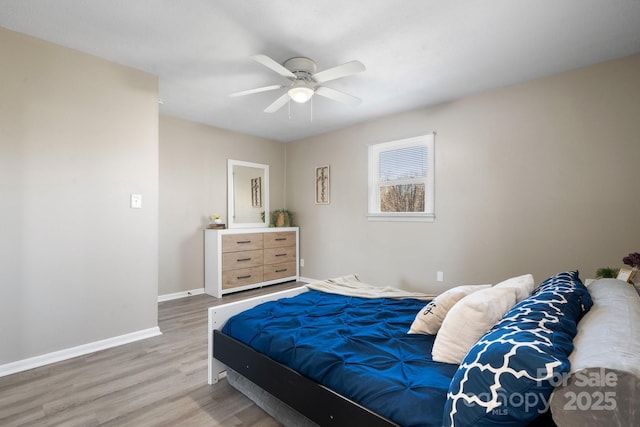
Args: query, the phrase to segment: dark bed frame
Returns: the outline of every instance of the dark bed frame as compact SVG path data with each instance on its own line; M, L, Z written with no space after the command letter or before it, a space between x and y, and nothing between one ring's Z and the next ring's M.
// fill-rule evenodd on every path
M398 426L399 425L367 409L347 398L321 385L286 366L279 363L235 339L215 330L214 335L214 357L249 380L314 422L322 426L351 427L355 426L380 427Z
M398 426L398 424L367 409L353 401L302 375L288 367L279 363L235 339L222 333L218 330L213 330L214 347L213 356L220 361L284 403L309 419L321 426L351 427L355 426L380 427ZM532 421L527 427L556 427L549 411Z

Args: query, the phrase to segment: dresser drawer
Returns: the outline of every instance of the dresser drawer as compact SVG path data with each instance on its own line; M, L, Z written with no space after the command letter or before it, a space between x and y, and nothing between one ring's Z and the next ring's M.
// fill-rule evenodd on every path
M273 264L287 262L296 261L296 246L288 246L290 247L274 248L268 248L264 249L264 265Z
M297 227L285 228L251 228L227 230L206 229L204 237L204 264L205 292L217 298L227 294L293 280L298 280L298 247L299 231Z
M226 271L259 266L263 264L263 252L262 248L257 250L252 250L233 252L227 252L222 254L222 272Z
M222 276L222 288L225 289L258 283L263 281L263 269L262 266L247 268L227 271L223 271Z
M244 234L231 234L222 236L222 253L259 249L263 249L263 233L248 233Z
M286 277L296 276L296 261L282 263L266 265L264 267L264 281L274 280Z
M265 233L264 240L264 248L272 248L292 246L296 245L296 231L290 231L288 232L277 232Z

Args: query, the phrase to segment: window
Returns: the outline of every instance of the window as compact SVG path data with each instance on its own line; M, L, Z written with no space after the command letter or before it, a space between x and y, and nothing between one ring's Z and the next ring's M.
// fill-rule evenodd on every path
M434 132L427 135L369 146L369 204L368 215L370 220L409 221L433 221L434 217Z

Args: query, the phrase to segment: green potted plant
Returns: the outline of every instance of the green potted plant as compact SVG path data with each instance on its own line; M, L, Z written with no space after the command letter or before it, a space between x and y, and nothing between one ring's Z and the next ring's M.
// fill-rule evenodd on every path
M271 216L270 227L289 227L294 226L293 219L293 213L290 211L285 209L276 210L271 212Z
M618 269L607 267L603 267L605 268L599 268L596 272L596 278L600 279L601 278L616 278L618 273Z

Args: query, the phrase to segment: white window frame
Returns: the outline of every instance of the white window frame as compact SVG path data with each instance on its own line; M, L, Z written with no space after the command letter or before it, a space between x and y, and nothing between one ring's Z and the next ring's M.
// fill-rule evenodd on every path
M435 132L425 135L377 144L369 145L368 150L368 212L367 216L370 221L412 221L433 222L435 218L435 184L434 180L435 176L434 170L435 162ZM379 172L380 156L383 152L416 146L425 146L427 150L427 176L418 180L412 180L411 182L425 183L425 203L424 212L380 212L380 189Z

